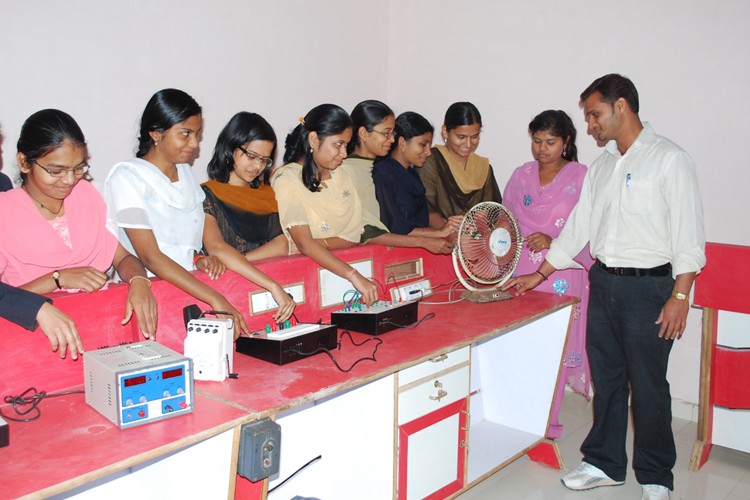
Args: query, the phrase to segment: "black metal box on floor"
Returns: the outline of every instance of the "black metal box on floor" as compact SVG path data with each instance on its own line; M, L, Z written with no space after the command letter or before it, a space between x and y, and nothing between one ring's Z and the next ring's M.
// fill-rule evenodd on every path
M339 328L373 335L378 335L413 324L418 320L418 300L394 304L382 303L367 307L360 310L355 309L350 311L341 310L331 313L331 322L337 324Z
M320 348L331 349L337 348L337 325L307 324L300 324L288 329L269 333L255 332L252 336L240 336L236 342L236 351L265 361L280 365L308 357Z

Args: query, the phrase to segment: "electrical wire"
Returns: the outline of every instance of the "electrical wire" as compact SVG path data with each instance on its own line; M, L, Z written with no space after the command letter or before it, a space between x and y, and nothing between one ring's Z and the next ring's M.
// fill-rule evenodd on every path
M328 348L321 347L309 352L302 351L292 348L288 350L301 356L311 356L322 352L327 354L334 364L341 372L348 373L357 365L361 362L369 360L372 361L377 362L376 353L383 340L378 338L369 338L358 344L354 340L348 330L344 330L338 340L338 348L341 349L341 341L344 335L347 335L354 346L358 347L372 341L377 342L370 357L364 357L357 360L347 369L342 368Z
M437 291L432 294L435 295L443 293L448 293L448 301L438 302L428 301L422 300L420 304L427 305L448 305L457 303L461 302L465 300L464 298L459 298L454 300L452 297L454 290L453 286L451 289L447 290Z
M434 289L440 288L444 286L453 285L459 283L459 281L460 280L456 279L454 280L437 285L436 285L431 288L431 290L436 290Z
M416 322L409 325L401 325L391 321L387 320L382 323L385 325L391 325L401 329L407 330L411 330L417 327L422 323L429 320L434 318L436 315L432 311L424 316Z
M387 297L387 287L383 285L380 281L375 278L372 278L372 281L378 284L380 287L384 297Z
M389 293L388 284L391 279L392 280L396 290L398 294L398 299L399 303L401 301L401 297L400 290L398 286L397 282L393 273L389 274L386 280L386 291L385 289L386 300L389 296L388 291Z
M300 472L317 460L322 459L322 455L318 455L318 456L312 459L302 466L289 476L278 484L272 488L268 490L267 494L271 494L275 490L280 487Z
M16 418L8 416L0 410L0 416L8 420L19 422L30 422L35 420L40 417L41 413L39 405L43 399L80 393L84 393L84 390L67 391L55 393L47 393L44 391L38 392L33 386L17 396L8 395L4 397L4 402L11 405L16 414L27 418ZM26 417L30 412L34 412L32 416ZM29 392L34 394L29 396ZM29 408L24 409L27 405Z
M342 297L342 299L344 310L352 310L355 306L361 309L361 304L360 302L361 296L358 290L350 289L345 291ZM347 300L347 296L352 293L352 296L350 300Z

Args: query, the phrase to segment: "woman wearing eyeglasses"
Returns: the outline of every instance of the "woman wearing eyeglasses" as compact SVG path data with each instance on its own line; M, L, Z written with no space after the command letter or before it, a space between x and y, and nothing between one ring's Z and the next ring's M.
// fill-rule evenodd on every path
M202 125L202 110L195 100L183 91L175 89L165 89L154 94L147 104L141 119L139 144L135 159L114 165L105 183L105 195L111 218L118 226L120 240L140 257L149 271L210 306L214 311L225 311L235 318L235 336L249 331L242 314L220 293L196 278L191 272L197 269L208 273L215 280L228 268L269 291L279 306L274 316L275 321L282 322L291 317L295 303L279 284L253 266L235 248L224 242L220 232L211 230L203 210L204 193L195 177L189 164L198 146ZM198 254L203 246L209 254L208 258Z
M288 254L288 244L279 224L278 208L274 192L269 183L269 178L277 142L275 132L268 122L258 114L243 111L234 115L220 133L207 169L210 180L201 186L206 196L203 206L206 217L206 231L220 234L226 242L234 247L250 261Z
M343 161L342 166L354 183L362 204L362 213L365 224L377 230L368 241L374 243L397 247L420 247L437 254L445 254L450 253L452 246L447 240L424 237L416 234L408 236L400 234L390 233L380 218L381 211L377 198L372 174L374 161L378 158L387 156L395 140L395 117L393 111L385 104L376 100L366 100L356 105L351 114L353 129L352 140L348 147L348 157Z
M387 231L386 227L380 220L380 208L376 198L372 174L374 160L378 157L386 156L394 142L395 114L386 104L376 100L365 100L356 105L350 114L353 126L352 139L347 148L348 157L342 162L342 169L346 171L354 182L361 199L363 210L363 215L370 224L381 229L383 233Z
M88 181L80 182L88 170L86 141L81 129L70 115L56 109L46 109L33 114L23 124L17 146L17 158L22 181L21 187L0 194L0 212L7 216L0 218L0 272L3 282L37 293L47 293L64 289L91 292L101 289L109 279L106 273L113 265L122 281L129 283L123 325L135 314L140 328L146 338L153 336L156 330L156 303L143 265L119 243L107 221L107 210L101 195Z

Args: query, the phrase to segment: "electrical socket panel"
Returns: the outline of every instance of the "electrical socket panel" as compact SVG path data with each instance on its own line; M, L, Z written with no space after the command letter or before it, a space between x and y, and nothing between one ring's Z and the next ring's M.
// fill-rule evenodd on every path
M321 309L335 305L341 305L343 300L343 295L349 290L353 290L354 286L347 280L338 276L323 268L319 268L319 277ZM349 265L355 269L363 276L368 279L373 279L373 261L370 259L356 262L350 262Z
M250 309L251 315L258 315L278 308L278 305L273 298L271 293L265 290L250 292ZM305 303L305 298L304 283L299 283L290 285L282 287L286 292L292 295L293 300L298 304Z
M392 287L390 290L392 302L399 302L411 300L417 300L432 294L432 286L429 278L424 278L424 279L412 282L396 287Z

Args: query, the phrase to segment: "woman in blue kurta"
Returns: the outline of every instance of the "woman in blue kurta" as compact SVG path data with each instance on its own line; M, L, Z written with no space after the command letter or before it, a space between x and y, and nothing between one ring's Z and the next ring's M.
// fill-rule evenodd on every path
M430 156L434 129L425 118L415 112L405 112L398 116L395 127L395 139L389 156L378 158L375 162L372 174L379 206L381 220L393 233L426 237L445 238L456 232L462 217L458 216L449 218L449 223L440 229L429 228L429 211L424 187L414 167L421 167Z

